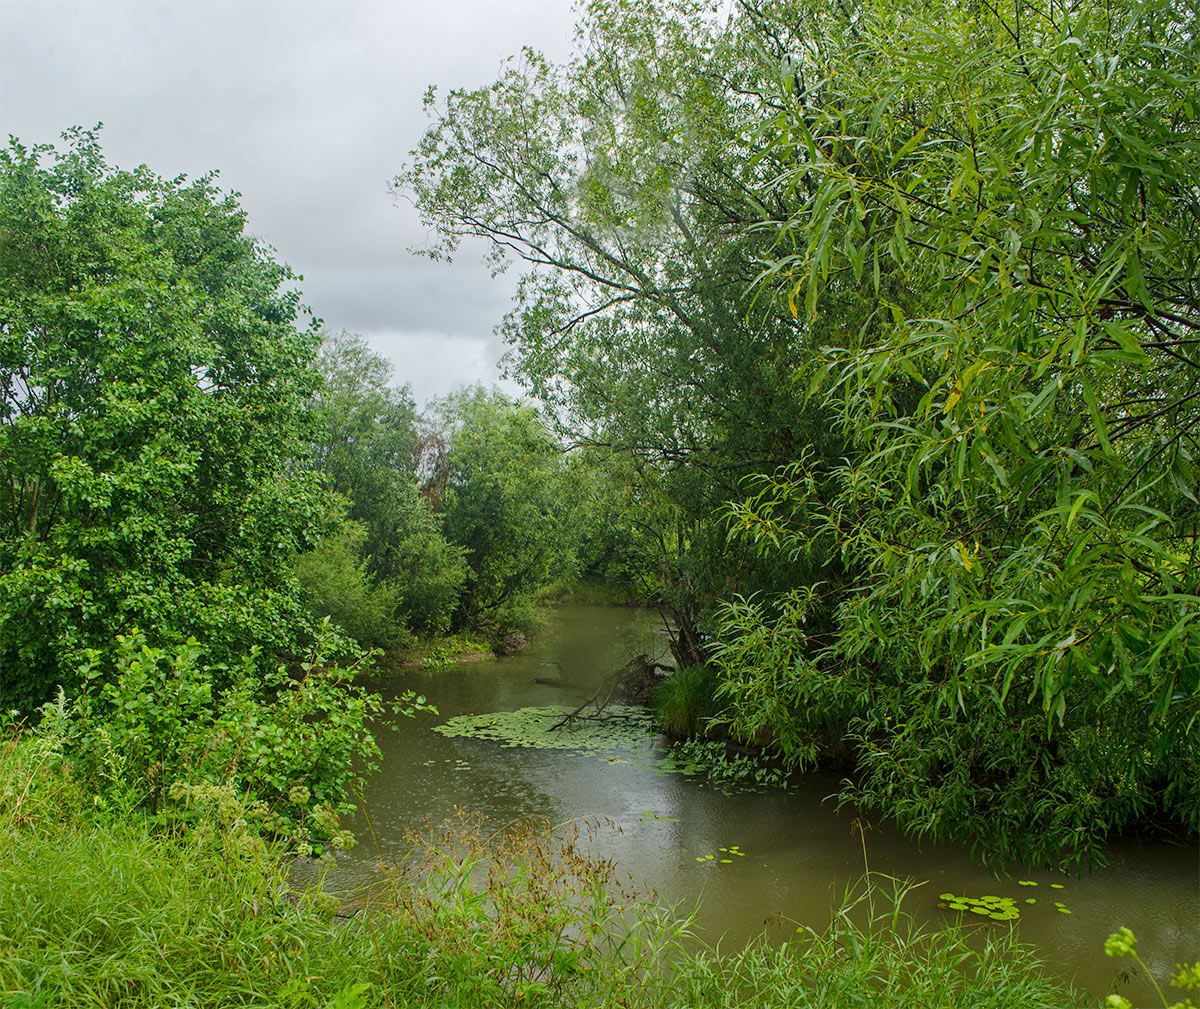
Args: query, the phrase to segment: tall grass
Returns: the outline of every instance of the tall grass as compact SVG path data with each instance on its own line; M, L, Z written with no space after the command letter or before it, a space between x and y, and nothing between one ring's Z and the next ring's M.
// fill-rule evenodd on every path
M525 821L495 831L471 815L411 836L408 854L385 868L382 885L340 898L288 889L286 859L249 826L236 796L214 789L195 818L171 830L153 829L137 811L99 810L79 787L47 738L9 733L0 746L0 1005L55 1007L303 1007L313 1009L528 1007L691 1007L697 1009L905 1007L1058 1009L1083 1004L1079 995L1042 978L1028 953L1008 940L973 944L958 930L923 931L901 912L902 893L873 884L849 896L828 931L799 933L783 948L758 943L731 954L684 946L688 923L617 883L612 865L589 854L593 824L557 830Z
M705 734L708 721L719 713L721 706L715 695L717 683L715 670L707 667L680 667L656 686L649 702L659 726L671 737L682 738Z

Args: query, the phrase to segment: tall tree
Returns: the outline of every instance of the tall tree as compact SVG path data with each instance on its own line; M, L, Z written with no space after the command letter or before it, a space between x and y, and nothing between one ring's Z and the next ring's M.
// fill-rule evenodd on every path
M620 455L639 481L638 528L660 561L663 598L676 619L678 656L689 664L703 660L701 631L715 599L737 584L750 591L771 578L753 552L727 543L718 508L738 495L741 476L791 459L808 445L835 457L841 452L819 411L801 411L792 378L793 363L809 353L807 337L770 294L753 301L745 293L772 241L749 227L771 215L760 194L781 170L758 140L760 94L776 88L777 68L759 60L760 40L740 20L726 25L714 5L678 0L633 5L603 0L588 5L579 32L579 55L560 67L529 51L488 88L428 96L432 125L397 184L442 238L433 255L450 255L464 235L489 239L500 268L512 257L528 269L503 330L512 347L511 371L542 401L571 441L605 447Z
M1197 561L1200 395L1200 94L1193 5L1173 2L976 5L951 1L829 10L765 3L753 12L780 47L786 84L770 117L778 159L790 163L775 185L804 197L772 227L780 244L764 278L781 286L805 322L838 312L837 292L864 285L877 323L868 333L844 330L828 343L810 386L836 413L855 454L838 473L839 493L821 495L802 465L764 482L764 497L738 514L742 530L764 543L803 553L815 538L834 542L858 573L853 593L841 599L831 648L793 650L782 672L763 663L796 635L808 598L797 595L783 620L773 624L749 605L730 612L727 690L746 708L769 680L789 701L772 716L783 724L814 710L838 710L860 750L863 776L849 795L894 813L911 832L974 839L993 853L1079 861L1094 856L1105 835L1142 816L1164 815L1200 828L1200 586ZM795 507L825 517L816 533L777 521ZM879 279L881 269L915 299L906 306Z
M430 631L442 629L449 623L467 572L461 553L441 535L438 519L419 490L416 470L418 433L417 413L408 388L392 385L393 365L370 349L361 337L343 333L326 337L316 364L325 382L310 403L315 435L313 462L326 476L332 489L349 500L348 518L363 525L364 535L352 551L346 538L326 546L320 564L305 566L309 574L333 573L356 584L355 567L344 564L359 552L371 580L392 597L387 616L402 637L405 630ZM371 594L364 584L359 590Z
M443 450L429 460L428 483L438 489L444 534L464 551L469 570L455 621L461 626L501 634L532 629L537 621L536 604L539 594L556 583L570 582L574 576L576 532L570 521L572 505L567 496L568 481L564 453L539 414L499 393L475 386L434 404L431 420Z
M73 687L89 647L101 647L134 624L158 642L197 634L215 661L228 660L252 643L294 650L301 623L289 566L291 554L312 544L331 514L323 495L293 463L305 450L299 410L318 380L310 367L317 343L315 331L297 329L298 293L286 286L294 275L245 231L245 216L233 194L220 193L213 178L161 180L144 168L122 172L106 165L95 132L73 130L63 151L11 142L0 154L0 691L9 703L28 705L45 700L56 684Z

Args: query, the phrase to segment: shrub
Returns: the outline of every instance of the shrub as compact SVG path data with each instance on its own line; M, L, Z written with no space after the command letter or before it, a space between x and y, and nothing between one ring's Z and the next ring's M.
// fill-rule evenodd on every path
M342 845L352 842L338 824L338 815L355 808L350 800L376 765L379 749L366 723L383 709L381 698L353 684L354 670L330 661L335 637L327 632L294 674L280 663L264 681L256 670L261 664L254 648L237 670L203 664L200 646L194 639L170 649L151 648L137 631L117 638L112 655L89 650L80 696L45 706L39 735L58 749L99 806L146 810L160 824L193 818L196 803L219 799L248 803L246 817L257 820L266 833L289 837L304 855L329 838ZM407 716L429 707L423 698L409 694L395 708Z

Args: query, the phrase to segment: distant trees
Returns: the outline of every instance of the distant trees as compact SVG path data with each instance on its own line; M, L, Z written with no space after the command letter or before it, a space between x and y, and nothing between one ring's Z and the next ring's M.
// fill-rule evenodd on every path
M314 434L312 459L328 485L345 500L347 528L297 559L307 602L316 615L328 615L363 644L390 647L407 642L412 634L467 629L500 637L513 630L529 630L536 626L539 597L551 587L568 585L576 573L576 548L581 528L570 516L583 514L569 494L567 455L538 412L499 393L476 386L431 403L420 416L405 389L391 386L392 366L354 335L327 336L317 362L324 381L309 405Z
M420 491L417 469L418 414L406 387L392 386L392 366L358 337L344 333L326 337L316 363L323 382L308 406L313 432L312 464L323 474L328 486L346 500L346 516L354 527L299 558L299 573L309 604L318 615L330 615L364 645L389 648L406 642L412 632L427 633L448 628L467 573L461 550L442 536L440 521Z
M427 457L429 486L437 488L444 533L464 554L469 569L455 619L460 625L478 630L530 630L538 624L537 597L551 586L570 584L576 573L577 528L571 520L576 511L568 496L566 455L536 410L478 385L433 404L430 420L440 451Z

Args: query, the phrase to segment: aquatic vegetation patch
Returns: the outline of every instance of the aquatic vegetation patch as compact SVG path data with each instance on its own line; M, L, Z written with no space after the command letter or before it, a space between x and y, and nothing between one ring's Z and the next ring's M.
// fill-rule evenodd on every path
M702 856L697 856L695 860L702 863L709 862L716 862L720 864L732 864L734 858L730 856L744 857L746 853L740 849L739 845L733 845L728 847L720 847L718 850L719 854L710 854Z
M600 716L578 717L558 726L574 709L557 704L522 708L515 711L455 716L432 729L448 737L490 739L508 747L589 751L642 750L653 734L653 718L646 709L634 706L608 705Z
M1014 897L990 895L975 897L960 896L950 892L939 894L939 907L947 910L977 915L982 919L997 921L1012 921L1021 918L1021 912ZM1072 914L1062 901L1053 901L1055 910L1062 914ZM1018 885L1027 887L1039 885L1035 881L1025 880L1017 880ZM1037 905L1037 898L1028 897L1023 899L1026 905ZM1065 889L1064 884L1054 883L1050 884L1053 889Z
M1020 913L1013 898L994 895L987 895L976 898L956 895L948 892L940 895L939 906L950 910L970 913L995 921L1010 921L1019 919Z
M604 755L610 764L626 764L658 774L704 775L707 782L727 794L787 787L786 771L751 755L731 753L724 743L694 739L681 741L668 753L654 753L647 745L657 730L654 716L648 709L638 706L609 704L597 715L582 715L563 723L576 709L558 705L526 707L516 710L454 716L432 730L451 737L494 740L504 747L567 750Z

